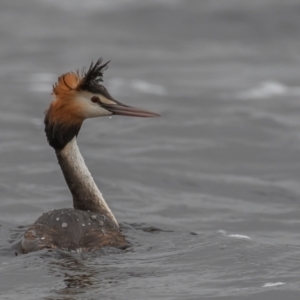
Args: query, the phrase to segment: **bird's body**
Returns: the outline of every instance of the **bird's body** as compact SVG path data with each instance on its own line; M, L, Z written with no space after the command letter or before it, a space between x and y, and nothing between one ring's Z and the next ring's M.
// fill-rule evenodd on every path
M99 249L108 246L123 249L127 247L127 242L117 226L102 214L88 211L77 210L72 208L68 209L64 209L54 210L43 214L25 233L22 245L25 253L46 248L51 249L60 249L70 251L83 252L87 252Z
M125 248L127 244L125 237L120 231L118 223L99 190L84 162L77 145L76 139L82 124L85 119L115 114L140 117L150 117L159 116L157 114L122 104L111 97L105 87L101 85L103 70L108 64L101 65L101 59L94 64L92 63L88 71L81 74L77 73L67 73L58 78L58 82L53 88L54 99L45 115L45 131L49 143L54 149L65 179L73 198L73 209L66 209L54 210L44 214L26 231L22 240L22 252L26 253L43 249L61 249L71 251L87 252L107 246Z

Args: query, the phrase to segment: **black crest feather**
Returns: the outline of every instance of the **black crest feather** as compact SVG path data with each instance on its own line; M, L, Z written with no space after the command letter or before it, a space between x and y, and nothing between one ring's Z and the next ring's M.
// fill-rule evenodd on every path
M103 73L108 67L108 63L111 61L107 61L107 62L102 64L102 58L101 58L96 61L96 63L92 62L88 70L87 71L83 70L82 73L82 79L80 84L78 88L81 90L85 90L94 93L101 91L101 86L100 82L103 82Z

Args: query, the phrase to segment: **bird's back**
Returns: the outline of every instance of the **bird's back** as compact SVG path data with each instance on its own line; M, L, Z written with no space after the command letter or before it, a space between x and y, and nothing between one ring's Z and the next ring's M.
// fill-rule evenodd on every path
M125 249L127 245L125 238L113 222L103 215L98 213L73 209L60 209L45 213L31 226L28 229L25 233L22 242L22 249L23 253L26 253L39 250L46 248L51 249L60 249L69 251L86 252L108 246Z

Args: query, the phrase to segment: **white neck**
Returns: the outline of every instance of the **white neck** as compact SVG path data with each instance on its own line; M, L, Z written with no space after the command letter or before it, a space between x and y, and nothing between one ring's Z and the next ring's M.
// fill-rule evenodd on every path
M84 210L86 211L89 210L93 212L98 212L104 215L112 221L118 227L117 221L106 202L94 181L92 176L88 169L80 152L76 140L75 136L62 150L56 151L57 158L60 165L66 181L72 194L73 198L73 205L75 209Z

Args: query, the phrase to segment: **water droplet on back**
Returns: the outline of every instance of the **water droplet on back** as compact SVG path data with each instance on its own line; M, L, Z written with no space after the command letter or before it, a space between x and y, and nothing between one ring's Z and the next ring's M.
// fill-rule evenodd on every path
M65 222L63 224L62 222L62 227L65 228L69 225Z

